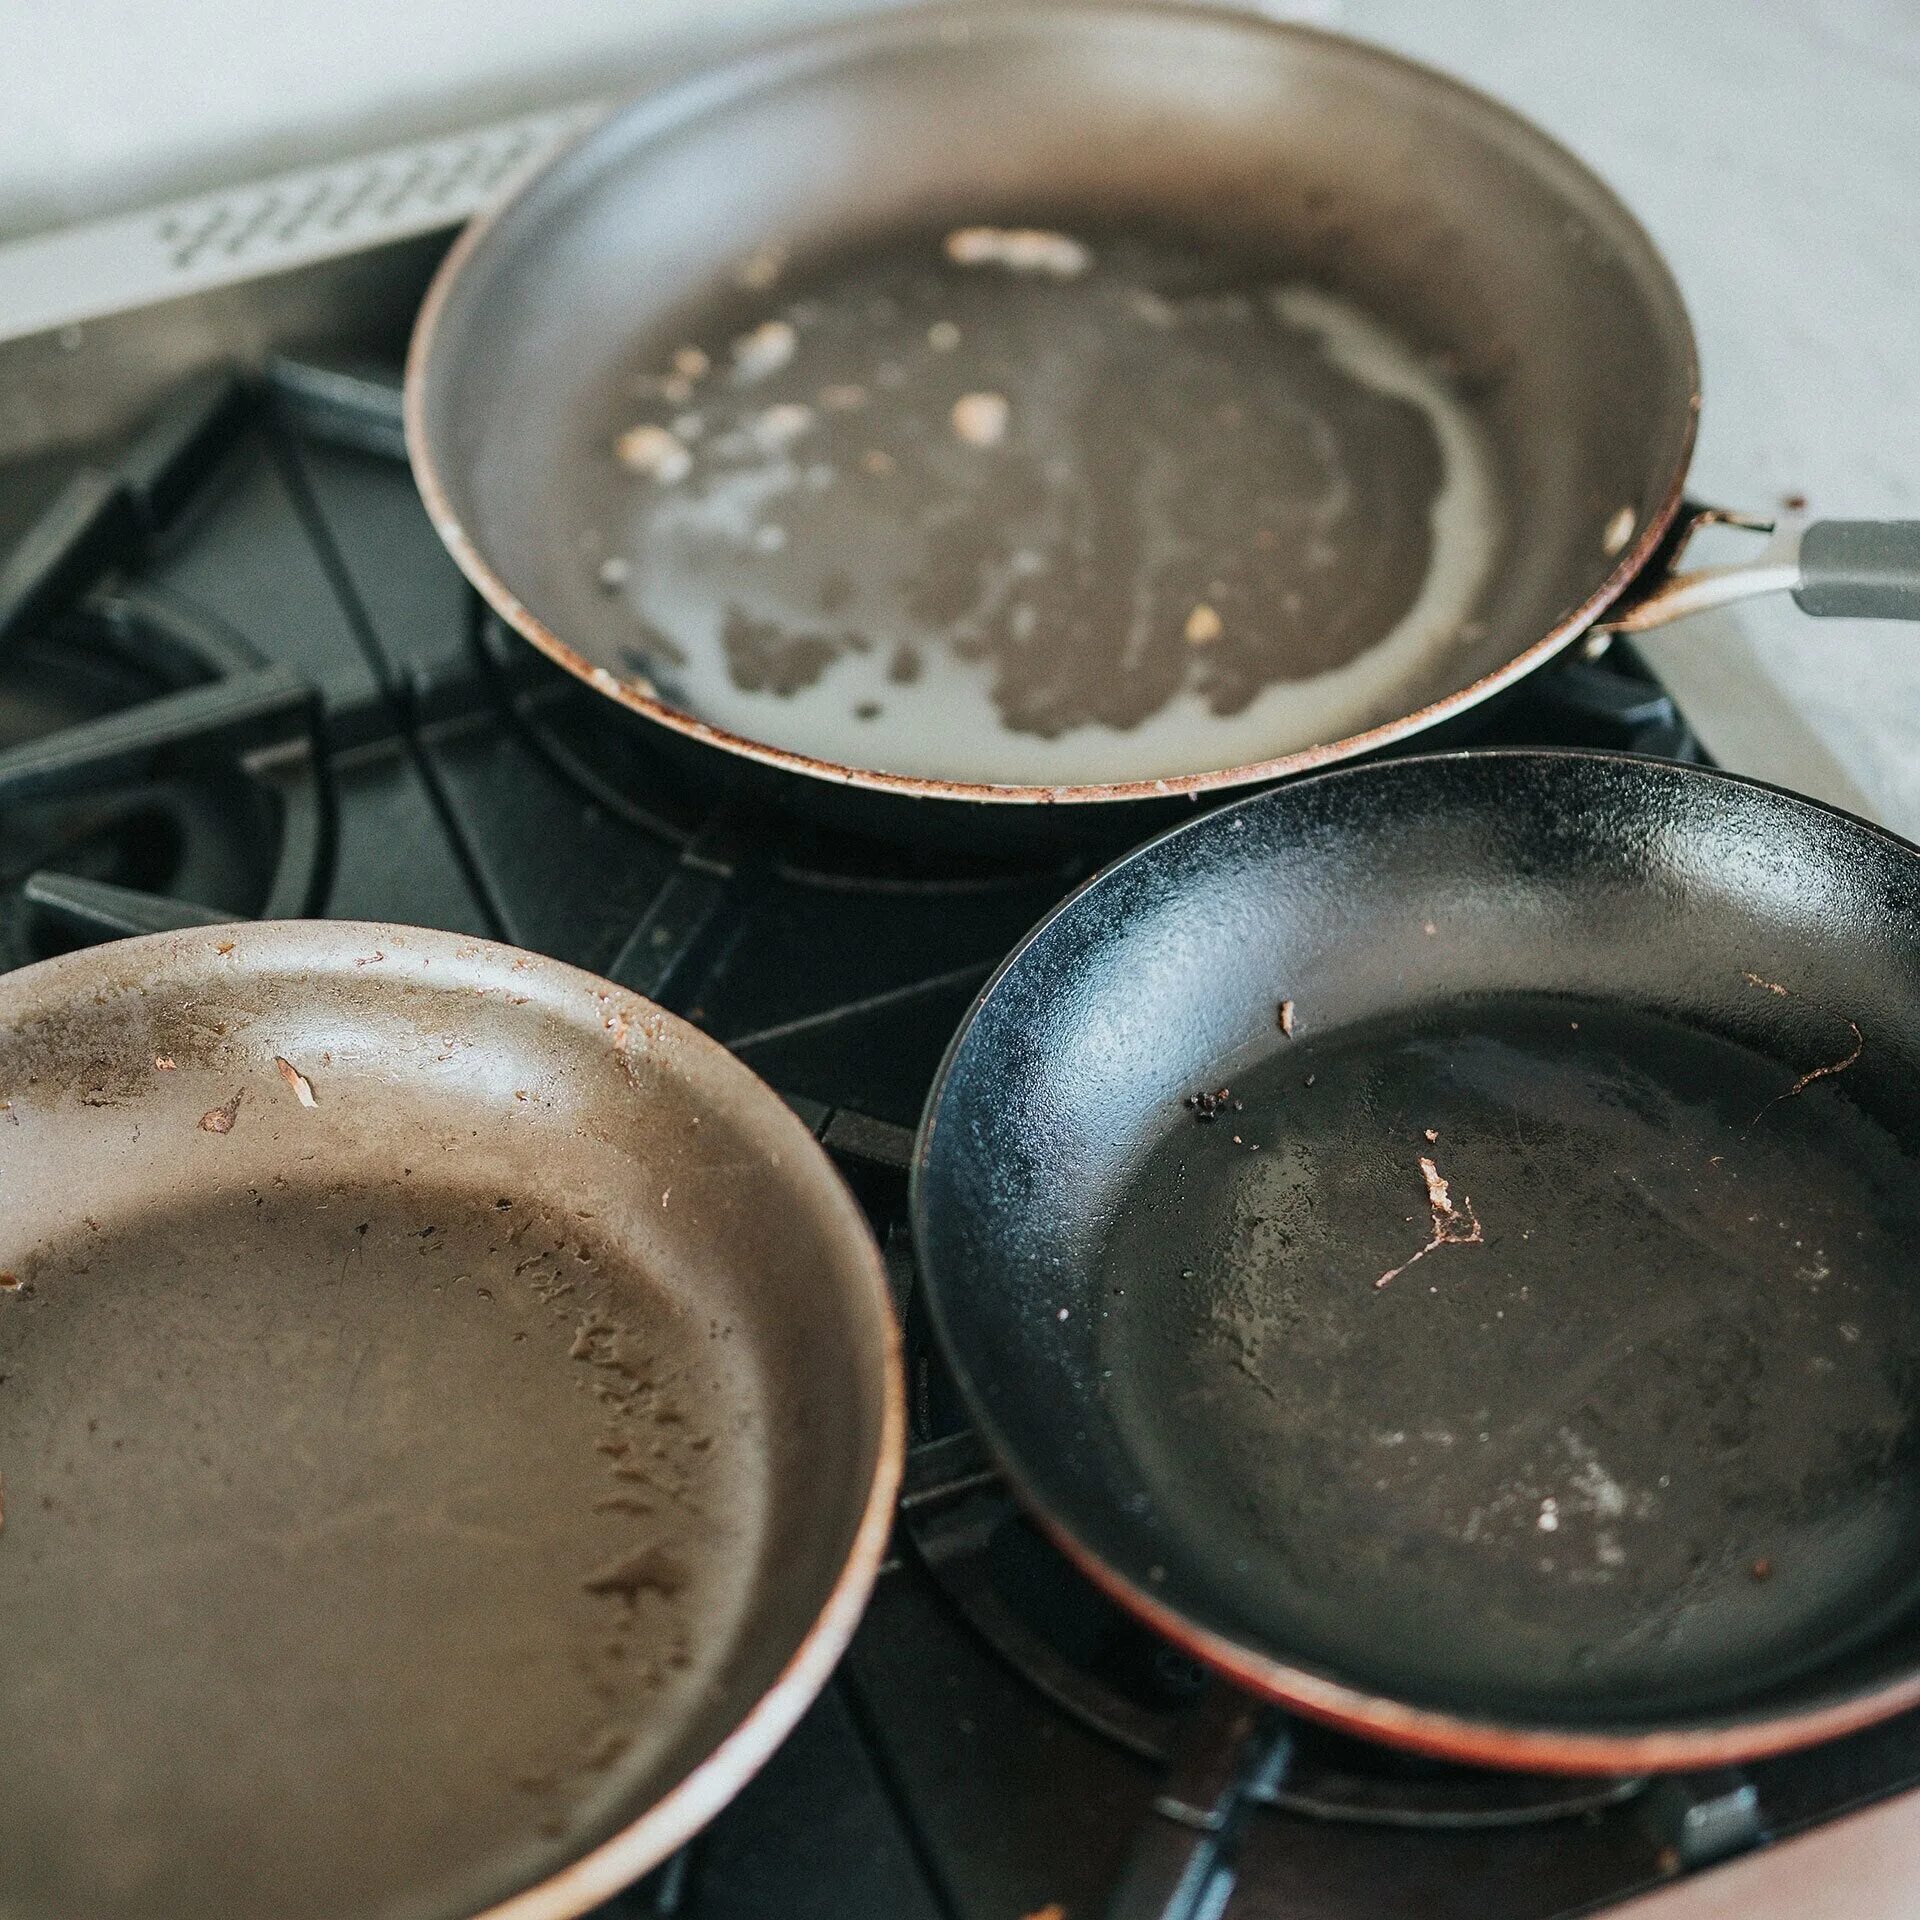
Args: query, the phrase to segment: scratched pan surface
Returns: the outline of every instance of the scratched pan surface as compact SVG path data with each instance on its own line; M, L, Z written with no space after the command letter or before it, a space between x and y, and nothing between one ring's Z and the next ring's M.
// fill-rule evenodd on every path
M0 981L0 1716L9 1763L0 1805L0 1908L10 1919L491 1915L550 1920L593 1906L678 1843L736 1789L803 1709L851 1631L884 1539L902 1431L890 1314L875 1251L853 1200L779 1099L713 1044L649 1004L560 965L483 943L389 927L284 923L198 931L89 949Z
M918 1152L914 1221L934 1320L983 1429L1041 1519L1116 1596L1246 1686L1365 1733L1494 1765L1628 1771L1764 1752L1838 1732L1920 1699L1920 853L1816 804L1707 771L1602 755L1502 752L1387 763L1282 788L1170 834L1112 867L1039 929L986 991L935 1086Z

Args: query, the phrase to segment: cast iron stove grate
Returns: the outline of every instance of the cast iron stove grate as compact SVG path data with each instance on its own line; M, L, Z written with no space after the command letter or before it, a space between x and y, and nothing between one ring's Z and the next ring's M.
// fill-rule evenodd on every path
M1085 872L1086 862L1022 867L900 851L753 813L690 787L617 712L499 630L450 566L404 470L394 375L283 360L255 383L215 371L189 384L130 442L0 474L0 966L90 940L247 915L385 916L508 939L610 975L683 1011L779 1085L843 1166L880 1230L907 1328L915 1439L895 1554L844 1669L796 1734L707 1834L607 1914L1007 1920L1061 1906L1077 1920L1100 1913L1129 1853L1151 1869L1153 1917L1425 1914L1542 1920L1606 1906L1661 1878L1920 1781L1920 1724L1909 1718L1802 1757L1660 1784L1521 1781L1404 1759L1247 1710L1098 1598L1021 1519L966 1427L926 1335L903 1220L910 1129L948 1033L1003 953ZM1626 648L1533 677L1492 721L1492 738L1700 754L1673 702ZM1271 1762L1284 1740L1298 1747L1283 1790Z

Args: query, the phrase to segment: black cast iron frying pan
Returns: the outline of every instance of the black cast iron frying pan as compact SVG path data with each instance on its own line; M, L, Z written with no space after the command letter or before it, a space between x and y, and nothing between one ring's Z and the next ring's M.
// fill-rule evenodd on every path
M424 305L408 362L407 439L427 507L454 555L501 616L566 669L652 723L649 740L856 826L978 843L1026 832L1138 832L1185 800L1266 782L1460 720L1602 619L1636 628L1755 591L1791 589L1810 612L1920 615L1920 525L1785 527L1753 566L1670 576L1699 511L1681 504L1699 397L1694 342L1678 288L1641 227L1598 178L1536 127L1449 77L1348 39L1229 10L1129 0L972 1L822 28L669 88L617 113L456 245ZM1055 229L1083 251L1030 271L955 262L942 238L986 228Z
M1072 1557L1123 1604L1246 1689L1368 1736L1454 1758L1525 1769L1629 1773L1739 1759L1840 1733L1920 1698L1920 852L1810 801L1706 770L1593 753L1503 752L1393 761L1284 786L1170 833L1112 866L1041 925L983 993L935 1083L915 1160L913 1222L933 1321L977 1421L1023 1499Z
M450 934L335 922L204 928L96 947L0 980L0 1828L0 1909L13 1919L556 1920L593 1908L676 1847L733 1794L805 1709L852 1631L887 1535L904 1431L893 1321L876 1248L854 1201L784 1103L715 1044L643 1000L554 962Z

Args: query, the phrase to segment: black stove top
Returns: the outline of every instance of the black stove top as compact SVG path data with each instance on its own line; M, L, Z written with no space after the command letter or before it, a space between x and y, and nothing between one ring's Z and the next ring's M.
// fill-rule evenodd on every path
M947 1036L994 965L1089 863L995 864L844 838L692 788L628 717L500 630L456 574L419 506L401 451L396 374L282 361L251 382L215 371L190 382L128 443L0 470L0 968L105 937L236 917L310 914L399 920L502 938L584 966L661 1000L720 1038L788 1097L839 1160L880 1231L906 1320L915 1443L892 1557L846 1663L798 1731L705 1835L606 1913L708 1920L1093 1920L1132 1862L1133 1920L1345 1920L1384 1915L1540 1920L1599 1910L1657 1883L1920 1781L1920 1715L1787 1760L1658 1782L1534 1781L1417 1761L1251 1711L1097 1596L1020 1517L966 1428L918 1313L903 1215L909 1132ZM1486 738L1699 756L1671 700L1625 647L1535 676L1489 723Z

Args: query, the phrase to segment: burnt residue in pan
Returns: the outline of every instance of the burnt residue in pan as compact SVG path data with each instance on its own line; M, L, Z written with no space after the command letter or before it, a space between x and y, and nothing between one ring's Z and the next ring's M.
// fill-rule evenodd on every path
M1491 998L1286 1042L1232 1075L1249 1153L1173 1109L1120 1210L1103 1258L1102 1385L1156 1509L1265 1636L1385 1685L1417 1686L1425 1648L1444 1640L1449 1666L1489 1703L1578 1715L1586 1702L1667 1711L1748 1691L1805 1649L1871 1633L1919 1575L1911 1473L1920 1302L1909 1282L1920 1217L1910 1166L1891 1137L1845 1097L1848 1025L1836 1018L1836 1063L1822 1076L1651 1014L1543 996Z
M1131 237L1028 234L1029 248L955 248L963 233L902 238L733 300L713 327L672 352L651 344L613 399L603 441L580 459L629 473L598 551L581 560L633 608L632 670L707 719L826 752L845 737L857 764L890 752L899 771L929 771L974 718L1001 736L982 777L1137 775L1143 751L1177 770L1202 763L1221 722L1320 736L1330 676L1348 675L1346 705L1365 704L1361 660L1390 636L1441 645L1468 612L1495 537L1475 431L1438 371L1328 294L1290 282L1283 262ZM864 710L888 723L852 744L847 723Z

